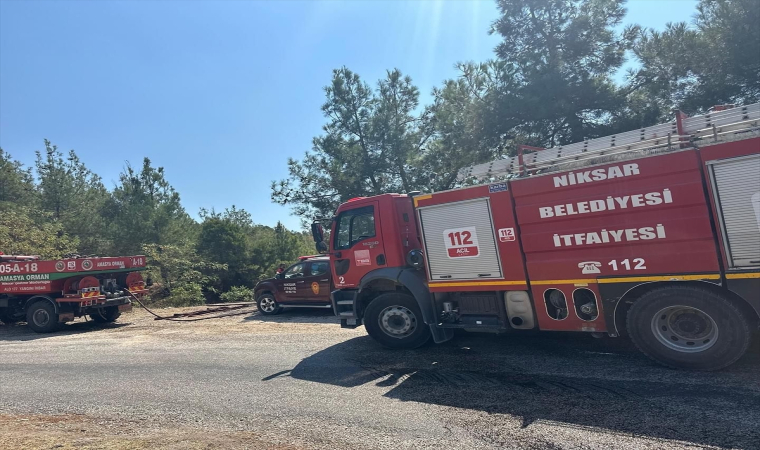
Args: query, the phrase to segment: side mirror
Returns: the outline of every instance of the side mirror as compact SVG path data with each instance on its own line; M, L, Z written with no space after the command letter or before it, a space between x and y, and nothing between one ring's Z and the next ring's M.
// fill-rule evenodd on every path
M322 253L327 252L327 245L324 241L324 229L322 225L316 222L311 224L311 228L312 236L315 243L317 252Z
M280 272L282 273L277 273L275 276L276 279L282 279L284 277L284 273Z

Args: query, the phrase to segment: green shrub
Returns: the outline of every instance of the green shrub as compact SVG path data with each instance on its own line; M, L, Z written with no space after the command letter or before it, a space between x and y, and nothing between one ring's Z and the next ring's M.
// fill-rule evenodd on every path
M176 287L171 291L170 295L156 302L159 306L172 307L176 307L197 306L205 304L205 299L202 293L200 284L194 283L186 283L177 287Z
M229 303L250 302L254 302L254 291L251 289L244 286L234 286L228 291L221 294L220 298L222 302Z

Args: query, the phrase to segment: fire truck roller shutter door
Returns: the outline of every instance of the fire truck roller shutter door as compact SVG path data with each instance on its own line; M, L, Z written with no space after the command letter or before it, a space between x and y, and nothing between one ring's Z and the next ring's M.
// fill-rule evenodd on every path
M760 265L760 155L746 156L709 162L714 193L719 215L723 242L728 254L730 268L756 267Z
M421 207L419 211L428 266L431 280L463 280L496 279L503 278L496 244L490 203L487 197L466 201Z

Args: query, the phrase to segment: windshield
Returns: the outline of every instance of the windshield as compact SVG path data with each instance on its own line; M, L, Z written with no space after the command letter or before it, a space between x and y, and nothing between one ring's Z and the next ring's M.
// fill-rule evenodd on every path
M342 212L337 219L336 233L336 237L334 245L334 249L346 249L351 247L359 241L375 236L374 206L368 206Z

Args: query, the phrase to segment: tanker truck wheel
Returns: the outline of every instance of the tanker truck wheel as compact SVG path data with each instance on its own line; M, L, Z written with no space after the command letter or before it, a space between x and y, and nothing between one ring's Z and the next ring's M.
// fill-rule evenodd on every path
M432 336L428 325L424 323L421 311L415 299L409 294L394 293L383 294L374 299L366 309L364 317L365 328L370 336L383 345L390 348L401 348L410 349L417 348L425 344Z
M102 308L97 311L89 316L94 322L99 323L111 323L115 321L120 317L121 313L118 309L118 306L109 306L111 307Z
M646 355L660 364L675 368L710 371L724 368L735 362L747 351L751 338L751 331L749 321L733 301L712 291L697 287L686 286L682 287L664 287L650 291L637 300L628 312L627 329L635 345Z
M34 331L40 333L46 333L56 331L59 327L58 316L53 305L49 301L41 300L32 304L27 310L26 316L27 318L27 325Z

